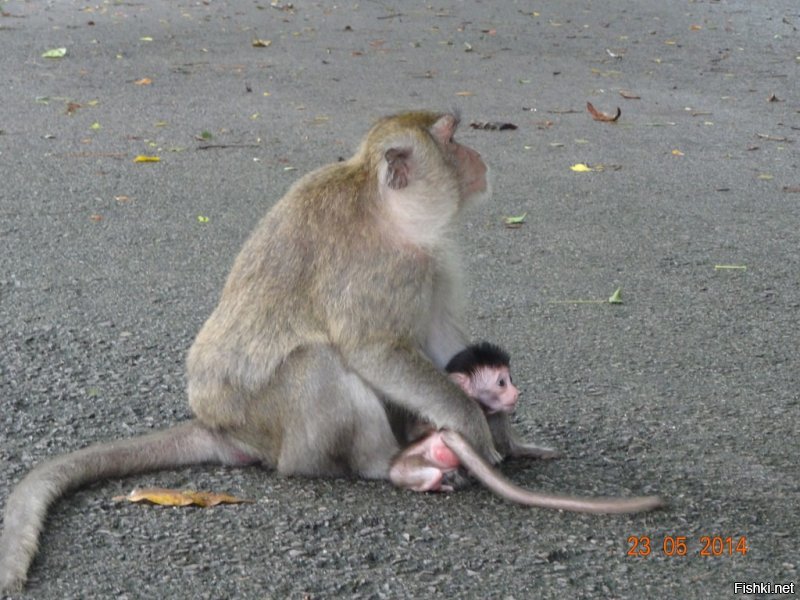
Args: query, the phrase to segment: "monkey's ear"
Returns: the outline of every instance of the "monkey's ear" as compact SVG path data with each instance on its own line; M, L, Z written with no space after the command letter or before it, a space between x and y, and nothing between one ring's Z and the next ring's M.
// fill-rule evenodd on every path
M469 375L464 373L458 372L453 372L447 376L466 393L469 395L471 388L471 380Z
M435 122L430 131L432 134L440 144L446 144L450 142L458 126L459 120L458 115L450 114L446 114L441 117Z
M398 190L407 187L411 171L410 160L412 152L411 148L390 148L384 154L387 164L387 168L386 183L390 189Z

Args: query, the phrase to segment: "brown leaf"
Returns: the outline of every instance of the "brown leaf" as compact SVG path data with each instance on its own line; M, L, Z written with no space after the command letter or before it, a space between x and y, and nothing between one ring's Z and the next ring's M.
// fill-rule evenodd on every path
M146 501L154 504L170 506L183 506L194 505L202 507L210 507L223 503L232 504L254 502L250 500L244 500L228 494L188 490L179 490L163 488L138 488L133 490L126 496L116 496L111 499L117 501L139 502Z
M515 130L519 128L514 124L506 122L499 122L495 121L493 122L471 122L470 125L473 129L486 130L496 131L509 130Z
M767 99L768 102L783 102L783 100L778 98L776 94L772 93Z
M136 85L148 85L152 84L152 80L149 78L144 77L140 79L133 82Z
M605 122L614 122L618 120L621 115L621 109L617 107L615 116L610 114L599 111L593 106L591 102L587 102L587 109L593 119L598 121Z
M272 42L271 40L259 39L253 39L251 42L252 47L259 48L266 48L270 46L271 46Z
M623 98L633 100L637 100L642 98L637 94L631 91L627 90L619 90L619 93Z
M788 193L800 193L800 186L784 186L782 189L783 192Z
M73 102L67 102L66 114L70 115L74 114L77 110L81 108L81 105L77 103Z

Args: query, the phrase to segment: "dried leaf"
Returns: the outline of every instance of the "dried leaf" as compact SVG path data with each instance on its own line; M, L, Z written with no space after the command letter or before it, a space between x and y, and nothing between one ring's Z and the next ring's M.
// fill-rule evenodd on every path
M187 490L178 490L163 488L138 488L133 490L126 496L116 496L111 500L118 501L140 502L145 501L155 504L169 506L183 506L194 505L202 507L209 507L224 503L228 504L249 503L254 501L237 498L229 494Z
M95 222L99 222L103 220L103 216L99 214L93 214L89 217L91 221Z
M575 172L590 172L594 170L593 168L585 164L581 163L578 163L571 166L570 167L571 170Z
M67 53L67 49L64 47L56 48L48 50L41 55L44 58L53 59L57 59L65 57Z
M134 162L138 163L155 162L160 162L160 157L156 156L139 155L134 158Z
M77 103L73 102L67 102L66 114L70 115L74 114L77 110L81 108L81 105Z
M259 39L253 39L251 43L252 46L258 48L265 48L271 46L272 42L271 40Z
M746 265L715 265L714 268L716 270L739 270L744 271L747 269Z
M516 125L508 122L500 122L495 121L491 122L473 122L469 124L473 129L499 131L502 130L515 130L519 128Z
M476 94L474 92L470 91L460 91L455 93L455 95L461 97L468 97L473 96Z
M677 149L673 149L671 152L672 155L677 156L684 156L684 153L681 151Z
M769 135L769 134L756 133L756 136L762 139L779 142L790 142L793 141L786 137Z
M621 96L626 99L635 100L641 99L641 97L637 94L631 91L627 90L620 90L619 92L620 96Z
M768 102L783 102L783 100L778 98L776 95L777 94L772 93L767 99Z
M152 84L152 80L149 78L145 77L132 82L136 85L148 85Z
M617 107L615 116L613 115L599 111L593 106L591 102L587 102L586 106L588 111L594 120L605 122L614 122L618 120L621 115L621 109Z
M782 189L783 192L788 193L800 193L800 186L784 186Z

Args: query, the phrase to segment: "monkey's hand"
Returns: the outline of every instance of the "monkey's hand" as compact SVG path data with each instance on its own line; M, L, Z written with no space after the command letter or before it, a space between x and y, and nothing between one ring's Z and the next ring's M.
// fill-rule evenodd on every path
M415 350L404 347L374 344L353 350L342 349L347 365L382 397L399 406L439 429L449 429L459 432L485 460L493 464L499 463L503 458L495 447L487 420L479 404L469 397L443 374L428 360Z

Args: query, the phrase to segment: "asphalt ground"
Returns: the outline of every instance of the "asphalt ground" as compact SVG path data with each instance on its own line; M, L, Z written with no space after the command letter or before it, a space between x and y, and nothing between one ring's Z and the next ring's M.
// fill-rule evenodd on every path
M800 157L800 9L795 1L718 1L398 2L82 2L0 2L0 503L27 470L49 457L99 441L140 434L188 418L182 362L193 337L214 306L231 261L254 224L301 173L349 154L375 117L407 108L461 109L465 126L460 138L480 150L493 169L495 196L464 219L465 263L470 275L471 334L506 345L523 395L515 420L525 437L563 449L567 457L547 463L513 462L502 466L508 477L529 488L592 495L659 493L670 502L666 511L634 516L590 516L514 507L475 487L452 495L412 494L380 482L288 479L257 469L192 468L91 485L54 506L23 598L764 598L770 594L734 594L734 582L798 583L798 495ZM111 501L136 486L157 486L229 492L256 502L210 509L148 507ZM595 122L586 111L587 100L604 112L622 111L616 123ZM517 130L471 130L472 121L513 123ZM506 228L503 217L524 215L522 227ZM41 57L56 47L68 49L63 58ZM134 163L138 155L159 156L159 163ZM623 304L603 303L620 287Z

